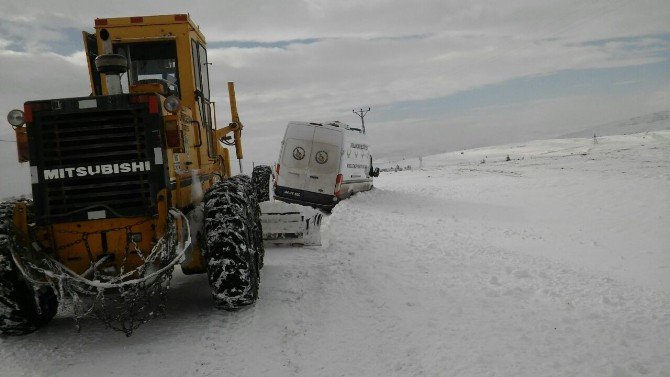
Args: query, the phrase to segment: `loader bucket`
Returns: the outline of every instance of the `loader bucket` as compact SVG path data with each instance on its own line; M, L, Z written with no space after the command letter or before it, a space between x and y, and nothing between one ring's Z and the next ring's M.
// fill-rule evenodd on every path
M261 211L261 220L263 231L263 239L266 244L301 246L321 245L320 228L323 215L321 212L310 207L273 200L259 203Z

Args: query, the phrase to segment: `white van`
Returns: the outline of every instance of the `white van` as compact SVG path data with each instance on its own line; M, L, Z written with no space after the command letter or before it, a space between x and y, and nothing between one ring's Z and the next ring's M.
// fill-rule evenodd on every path
M275 189L274 193L276 198L288 202L314 206L329 209L339 202L357 192L369 190L373 187L373 177L378 176L380 169L373 169L371 152L366 136L360 129L351 127L338 121L321 123L292 121L288 123L276 167Z

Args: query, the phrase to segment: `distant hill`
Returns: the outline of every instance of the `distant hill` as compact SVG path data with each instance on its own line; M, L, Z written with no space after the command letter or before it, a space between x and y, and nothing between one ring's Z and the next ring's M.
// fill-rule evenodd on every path
M598 136L606 136L630 134L652 131L670 129L670 111L663 111L631 118L624 121L619 121L602 124L576 132L574 132L558 136L558 138L572 138L593 137L594 133Z

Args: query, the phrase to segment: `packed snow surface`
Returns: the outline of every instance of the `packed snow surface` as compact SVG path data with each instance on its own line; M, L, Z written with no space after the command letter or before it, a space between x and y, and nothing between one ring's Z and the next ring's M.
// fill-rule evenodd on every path
M585 139L552 140L458 152L423 159L423 170L382 173L371 192L359 194L337 206L324 227L324 246L307 248L268 248L262 275L260 298L255 306L232 313L213 309L205 276L175 275L167 316L140 327L131 338L106 329L94 320L84 321L81 333L75 332L72 321L63 314L37 333L22 337L0 337L0 376L537 376L670 376L670 130L642 134Z

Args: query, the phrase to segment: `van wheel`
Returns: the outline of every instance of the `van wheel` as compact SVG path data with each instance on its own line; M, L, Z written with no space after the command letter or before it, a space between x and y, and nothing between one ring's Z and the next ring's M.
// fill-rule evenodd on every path
M272 197L272 191L271 187L272 183L273 172L271 167L266 165L260 165L254 167L252 174L252 182L257 195L258 202L269 201Z
M30 333L47 323L55 316L58 308L58 301L52 288L46 286L36 290L24 279L14 262L10 250L10 244L16 244L13 222L13 214L15 202L1 202L0 207L0 333L7 335L22 335Z
M260 260L261 256L258 249L258 239L262 240L261 228L256 225L259 211L254 191L248 176L239 175L215 184L205 195L204 219L206 240L204 251L209 283L216 306L226 310L236 310L243 306L253 304L258 297Z

